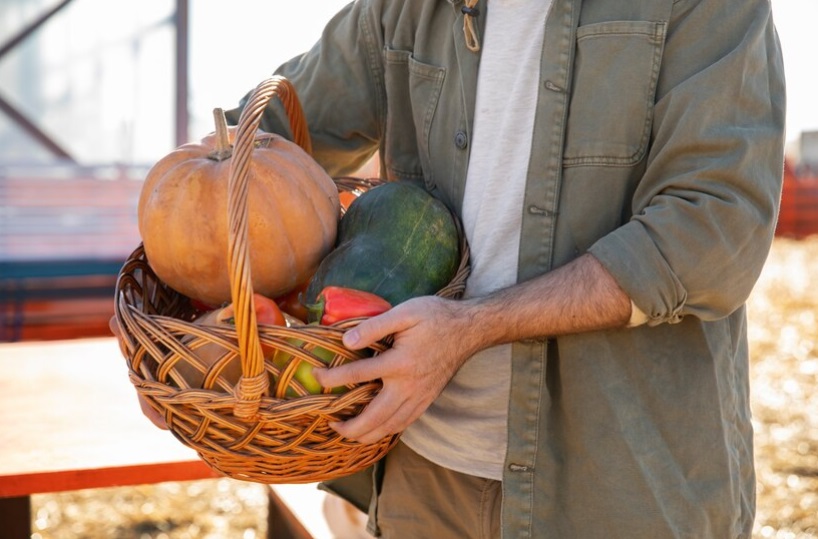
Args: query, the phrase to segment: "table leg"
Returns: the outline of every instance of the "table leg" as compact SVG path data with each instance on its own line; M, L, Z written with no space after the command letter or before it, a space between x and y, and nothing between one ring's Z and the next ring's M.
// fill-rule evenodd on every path
M312 536L298 519L274 491L272 488L268 488L268 504L267 539L313 539Z
M2 524L2 529L0 529L0 535L5 538L10 539L30 539L31 535L31 505L29 496L0 498L0 521Z

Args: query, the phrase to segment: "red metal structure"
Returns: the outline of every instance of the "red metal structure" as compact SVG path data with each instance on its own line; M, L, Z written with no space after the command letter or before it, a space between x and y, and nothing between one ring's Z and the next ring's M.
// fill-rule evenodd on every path
M0 341L43 340L109 335L108 321L113 314L113 293L117 274L123 262L139 242L136 220L136 205L146 167L121 165L82 166L64 143L57 140L28 113L0 90L0 119L9 120L21 137L28 137L42 157L38 161L10 162L0 158ZM172 25L175 36L174 50L175 141L177 146L188 141L188 53L189 9L188 0L174 0L174 13L163 25ZM67 13L66 9L75 0L61 0L32 18L30 5L16 4L7 7L22 6L30 21L10 37L0 42L0 60L8 59L13 51L18 51L46 25Z
M776 235L799 239L818 233L818 171L805 167L796 168L786 161L784 171L784 181L779 218L776 230Z

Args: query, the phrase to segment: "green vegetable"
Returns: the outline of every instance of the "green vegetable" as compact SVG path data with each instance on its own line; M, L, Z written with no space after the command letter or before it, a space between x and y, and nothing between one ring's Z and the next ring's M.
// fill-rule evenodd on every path
M460 260L460 242L454 217L445 205L419 186L406 182L388 182L366 191L355 200L341 219L336 247L321 262L307 289L306 297L307 303L315 303L318 294L327 286L339 286L373 293L396 305L413 297L435 294L449 283L456 273Z
M272 359L273 364L283 372L293 360L298 361L293 377L309 394L320 394L324 392L324 388L318 382L315 378L312 373L314 365L305 360L297 359L291 354L282 349L278 349L275 353ZM287 342L293 346L299 348L306 350L323 363L327 365L331 363L335 356L333 352L322 347L305 345L303 340L288 337ZM297 392L291 387L287 387L284 397L289 398L298 396ZM330 393L342 393L348 391L345 386L331 388Z

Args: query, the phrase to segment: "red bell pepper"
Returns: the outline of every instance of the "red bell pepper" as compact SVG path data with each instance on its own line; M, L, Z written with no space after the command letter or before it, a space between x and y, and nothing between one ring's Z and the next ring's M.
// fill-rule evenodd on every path
M286 326L286 320L282 312L275 301L268 298L257 293L253 293L253 304L256 316L256 320L257 324ZM223 322L231 324L235 324L235 308L232 302L224 308L220 310L216 317L217 322Z
M392 308L390 303L376 294L344 287L332 286L327 286L319 293L316 303L307 306L311 321L319 321L323 325L328 325L351 318L375 316Z

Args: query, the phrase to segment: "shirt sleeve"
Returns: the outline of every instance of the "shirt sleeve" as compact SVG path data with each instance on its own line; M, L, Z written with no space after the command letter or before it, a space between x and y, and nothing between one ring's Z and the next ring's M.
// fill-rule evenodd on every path
M749 0L735 4L728 17L717 17L716 0L704 0L694 3L678 3L668 29L654 108L652 139L643 177L632 198L633 217L625 224L591 245L590 252L604 265L635 304L640 306L651 325L677 322L689 314L708 321L725 317L745 303L763 267L774 233L783 174L785 88L782 57L769 3L765 0Z

